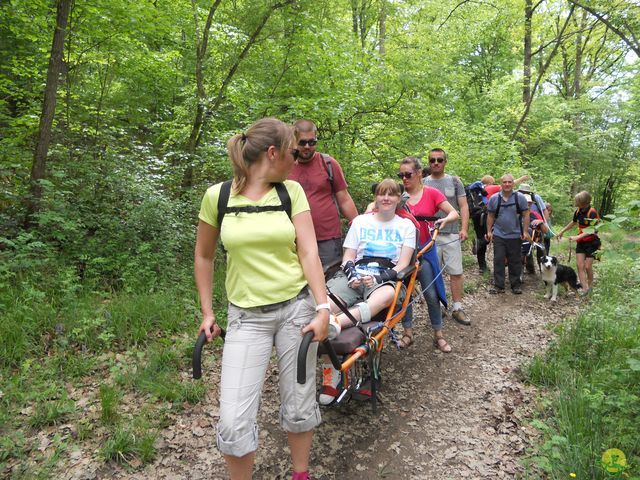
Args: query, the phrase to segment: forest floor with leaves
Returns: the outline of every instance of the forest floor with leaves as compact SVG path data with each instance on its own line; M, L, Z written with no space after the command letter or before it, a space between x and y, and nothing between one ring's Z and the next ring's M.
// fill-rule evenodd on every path
M415 343L405 351L386 343L382 358L383 386L377 416L371 413L370 404L352 401L340 408L322 409L323 422L315 434L311 459L311 475L317 479L383 478L390 479L470 479L538 477L535 471L525 471L522 460L528 447L538 432L526 422L536 409L538 391L523 382L521 369L535 353L543 351L552 336L550 327L577 314L578 298L572 293L563 293L555 304L542 298L542 283L538 275L525 277L524 294L489 295L490 279L470 272L466 280L465 309L472 321L472 326L461 326L447 316L444 333L454 350L447 355L434 348L423 301L418 304ZM171 413L155 439L156 456L150 464L105 462L91 441L62 455L56 467L56 478L83 480L114 478L125 479L226 479L223 458L215 447L219 373L219 355L212 355L210 346L203 379L207 384L207 393L199 405L186 404L181 411ZM269 370L259 416L260 436L254 479L290 479L288 447L278 422L277 368L273 365ZM123 398L123 409L135 417L137 407L135 395ZM41 432L43 451L47 449L47 438L52 432ZM86 401L87 415L92 415L90 404ZM52 431L66 428L59 425L50 427Z

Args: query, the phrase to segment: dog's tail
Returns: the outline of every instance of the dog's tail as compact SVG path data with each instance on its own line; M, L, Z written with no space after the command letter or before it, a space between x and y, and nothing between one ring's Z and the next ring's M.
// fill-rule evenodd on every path
M577 290L582 289L582 287L581 283L577 280L576 276L571 276L568 283L573 290Z

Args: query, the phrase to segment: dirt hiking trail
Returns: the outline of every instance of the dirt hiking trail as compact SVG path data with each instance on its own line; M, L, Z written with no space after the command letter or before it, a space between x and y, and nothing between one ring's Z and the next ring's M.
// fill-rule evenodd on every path
M535 389L522 383L520 369L535 353L543 350L550 338L549 325L576 314L578 302L575 295L562 292L555 304L542 298L543 288L539 275L526 275L522 295L488 293L490 280L470 272L465 281L474 293L465 294L465 309L472 322L472 326L461 326L447 316L443 333L454 349L450 354L443 354L434 348L423 301L418 303L415 343L408 349L399 351L387 342L382 359L382 404L374 417L369 403L352 401L340 408L322 408L323 422L314 435L310 471L313 478L322 480L363 478L408 479L475 479L514 478L523 472L519 461L535 432L522 422L536 398ZM217 392L219 365L210 354L203 377L208 386L207 398L199 405L190 407L175 418L175 423L160 432L156 445L158 452L154 463L134 473L122 467L98 462L67 470L65 479L119 478L124 479L224 479L226 475L223 458L215 447L215 426L217 419ZM285 436L278 424L277 370L273 366L269 371L259 417L260 441L254 473L254 479L290 479L289 454Z

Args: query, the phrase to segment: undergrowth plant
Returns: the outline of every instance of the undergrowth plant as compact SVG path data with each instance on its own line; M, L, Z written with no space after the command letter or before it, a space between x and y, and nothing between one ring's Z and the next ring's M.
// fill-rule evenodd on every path
M615 226L602 229L611 231L606 240L614 244L605 245L604 261L597 265L596 285L590 299L581 301L581 310L576 319L557 326L557 338L547 352L534 358L527 368L527 377L530 382L545 389L548 396L542 403L538 418L532 422L543 434L543 441L536 446L531 459L551 479L582 478L640 478L640 336L640 258L636 240L635 247L631 246L637 236L637 214L640 205L637 201L630 209L636 216L626 218L617 224L629 223L633 228L625 236ZM624 454L626 461L613 467L603 459L620 457L618 450Z

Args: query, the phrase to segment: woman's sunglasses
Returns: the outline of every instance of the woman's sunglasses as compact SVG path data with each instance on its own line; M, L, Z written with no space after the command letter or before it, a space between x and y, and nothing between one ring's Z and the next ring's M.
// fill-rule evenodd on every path
M415 172L400 172L397 174L398 178L402 179L406 178L408 179L412 177L414 173Z

